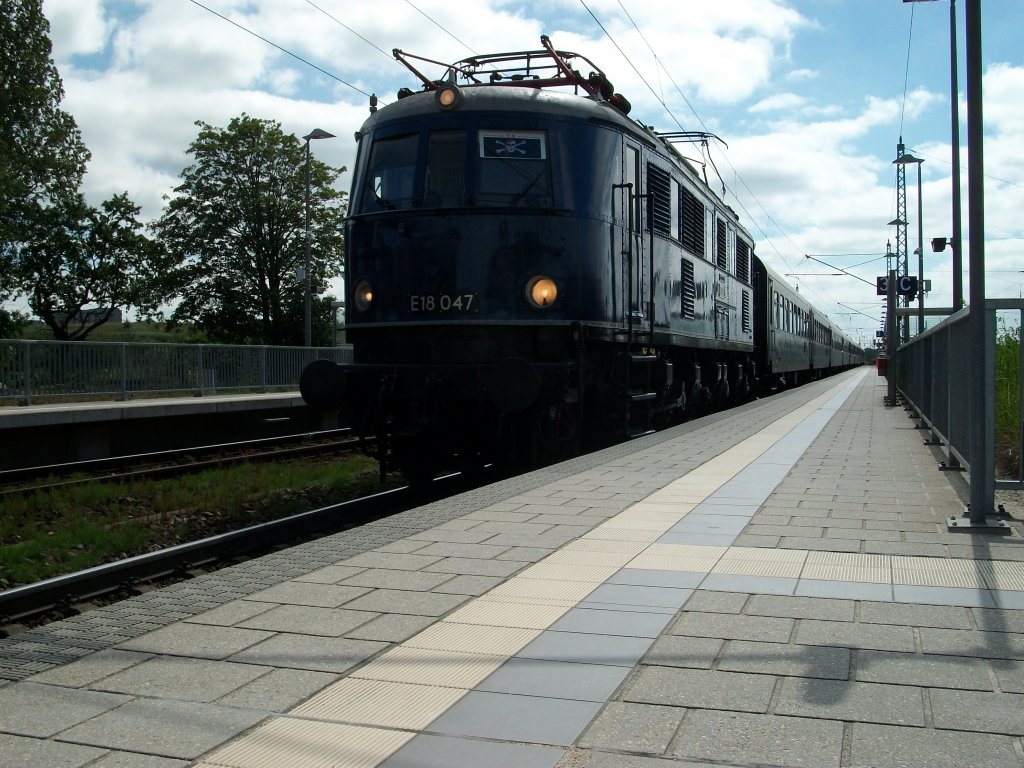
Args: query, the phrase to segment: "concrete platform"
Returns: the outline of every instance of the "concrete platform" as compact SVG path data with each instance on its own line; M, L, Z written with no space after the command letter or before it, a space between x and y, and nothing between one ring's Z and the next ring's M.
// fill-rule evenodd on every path
M945 522L963 503L904 411L883 407L884 381L863 369L311 543L0 642L0 752L5 766L300 766L646 768L677 766L1024 766L1024 538L1016 520L1010 536L946 532Z
M321 415L308 407L297 392L279 392L145 399L122 401L83 402L20 406L0 406L0 471L104 458L284 435L337 427L335 417Z

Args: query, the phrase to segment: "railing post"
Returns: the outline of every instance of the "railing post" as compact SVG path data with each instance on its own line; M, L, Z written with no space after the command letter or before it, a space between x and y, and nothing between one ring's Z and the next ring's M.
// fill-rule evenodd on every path
M123 341L120 345L120 368L121 372L120 379L120 390L119 397L121 401L127 401L127 345Z
M1018 338L1018 391L1018 436L1019 440L1018 463L1018 482L1024 483L1024 330L1024 307L1020 311L1017 330Z
M196 348L197 352L197 364L196 368L197 372L197 381L199 393L201 396L205 394L204 387L204 370L203 366L204 362L203 345L199 344Z
M945 466L950 470L960 470L962 466L954 448L953 426L954 412L954 388L951 381L951 370L955 352L953 344L953 330L951 325L943 331L947 352L947 370L946 374L947 382L945 403L947 424L947 455Z
M31 405L31 346L29 341L26 340L22 342L23 350L22 361L23 359L23 401L25 405Z

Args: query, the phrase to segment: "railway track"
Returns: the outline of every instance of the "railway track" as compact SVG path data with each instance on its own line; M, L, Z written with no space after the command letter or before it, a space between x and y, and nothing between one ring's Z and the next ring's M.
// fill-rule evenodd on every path
M173 477L240 462L277 461L300 457L349 452L360 449L360 441L347 429L333 430L238 442L215 444L173 450L0 471L0 495L58 488L86 482Z
M438 479L427 488L401 487L353 500L331 505L234 531L132 557L27 585L0 591L0 637L5 636L88 610L91 606L106 604L139 592L148 585L190 578L198 572L204 572L297 543L305 538L339 532L491 481L482 477L468 479L460 475L450 475Z

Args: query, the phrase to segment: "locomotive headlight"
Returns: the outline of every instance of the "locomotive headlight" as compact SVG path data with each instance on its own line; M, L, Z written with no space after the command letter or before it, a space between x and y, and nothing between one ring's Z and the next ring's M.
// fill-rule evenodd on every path
M359 311L364 311L368 310L372 303L374 296L372 286L368 280L362 279L355 286L353 299L356 307Z
M439 88L436 95L436 102L439 107L446 110L456 107L461 101L462 95L460 89L453 84L446 84Z
M532 306L539 308L544 308L549 306L554 303L557 298L558 290L554 280L546 276L540 275L531 278L526 287L526 295L527 299Z

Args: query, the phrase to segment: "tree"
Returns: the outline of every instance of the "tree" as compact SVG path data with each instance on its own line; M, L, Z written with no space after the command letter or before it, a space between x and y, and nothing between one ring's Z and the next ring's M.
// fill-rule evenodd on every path
M37 224L52 200L73 193L80 185L89 156L73 118L58 107L63 95L63 86L56 67L50 57L49 23L42 12L41 0L0 0L0 163L0 299L9 298L17 268L18 245Z
M166 248L181 265L178 274L185 288L171 319L178 322L192 322L214 340L236 343L301 344L303 340L303 308L304 286L295 273L305 263L305 230L306 156L303 142L293 135L285 135L278 122L241 115L223 129L198 121L199 134L187 150L194 162L181 172L182 184L177 187L155 229ZM344 168L335 169L311 157L310 164L311 280L314 285L325 285L328 279L341 273L343 256L343 223L346 194L333 187ZM321 321L328 303L318 301L313 306Z
M170 298L173 288L166 276L173 266L161 246L144 235L138 216L140 209L124 194L111 197L98 209L88 206L79 194L59 198L41 210L36 225L19 247L18 290L28 298L29 305L59 340L80 340L108 320L118 308L136 308L150 313ZM99 304L98 309L82 312L92 304Z
M112 196L97 209L87 205L79 191L89 155L73 117L59 108L64 89L57 69L50 56L49 24L42 12L41 0L0 0L0 185L0 301L18 296L27 298L30 308L50 327L57 339L83 339L118 308L152 310L166 297L166 254L143 234L138 209L125 194ZM100 303L100 309L84 319L81 310L91 303Z

